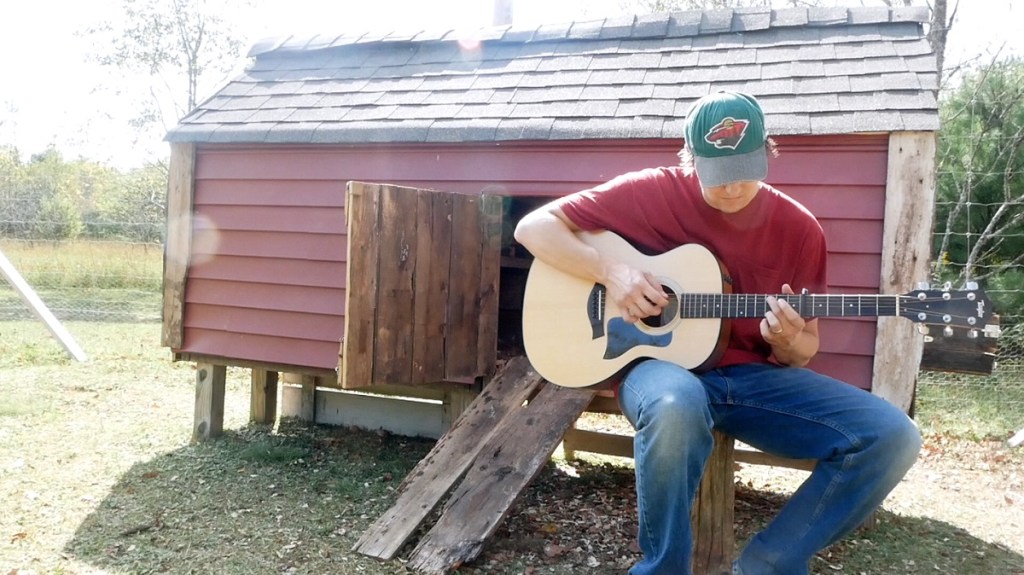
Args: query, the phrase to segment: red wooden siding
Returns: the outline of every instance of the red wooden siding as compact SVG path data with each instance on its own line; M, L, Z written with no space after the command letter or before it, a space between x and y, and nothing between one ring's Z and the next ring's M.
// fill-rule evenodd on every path
M335 369L343 330L346 244L345 185L350 179L473 194L486 192L517 197L556 197L596 184L628 170L676 163L679 142L670 141L591 142L343 147L337 146L200 146L197 153L195 204L197 222L187 286L184 343L177 351L262 362ZM797 198L817 214L830 241L830 292L872 293L878 290L885 191L887 135L851 137L778 137L781 156L772 159L769 182ZM865 389L870 386L875 332L874 320L822 319L822 351L813 366Z
M244 172L228 178L202 177L203 166L218 162L218 155L198 154L194 209L196 215L191 264L186 287L185 336L181 351L244 360L332 369L337 360L337 353L345 289L345 239L344 182L303 178L255 179Z

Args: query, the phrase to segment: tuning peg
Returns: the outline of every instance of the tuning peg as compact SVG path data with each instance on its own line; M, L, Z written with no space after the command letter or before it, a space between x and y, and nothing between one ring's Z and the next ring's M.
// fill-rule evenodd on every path
M977 290L979 287L978 283L974 281L969 281L965 283L965 289L970 291Z
M954 332L953 333L953 329L949 326L945 326L943 329L943 336L946 337L952 337Z
M942 290L947 292L951 290L952 286L951 282L948 281L943 284L942 289Z
M928 335L930 332L930 327L924 324L918 324L917 327L918 332L923 335Z
M917 282L916 285L915 289L925 291L929 290L931 286L928 282Z
M978 330L974 329L968 330L967 335L968 339L977 339L979 335Z

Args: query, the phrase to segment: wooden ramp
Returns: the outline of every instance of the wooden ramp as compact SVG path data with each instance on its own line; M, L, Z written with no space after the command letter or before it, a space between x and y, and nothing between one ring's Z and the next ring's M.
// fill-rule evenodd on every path
M569 428L593 399L594 390L563 388L546 383L531 367L525 357L516 357L509 361L421 462L411 471L402 484L397 502L370 526L353 548L356 552L383 559L392 559L451 489L465 475L448 500L437 522L420 540L410 556L408 566L428 574L446 574L478 556L487 537L495 531L520 493L545 465Z

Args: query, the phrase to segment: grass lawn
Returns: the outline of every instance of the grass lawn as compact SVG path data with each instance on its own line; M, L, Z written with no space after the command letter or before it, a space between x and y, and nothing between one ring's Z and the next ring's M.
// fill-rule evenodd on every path
M87 364L71 362L42 326L32 321L0 321L0 510L0 574L274 574L396 575L407 572L400 559L384 563L349 551L364 529L393 503L400 480L431 448L431 441L285 421L274 427L248 424L248 372L229 368L224 438L203 444L190 444L194 396L193 365L171 362L167 350L159 346L159 323L72 322L67 326L91 358ZM814 574L860 574L955 573L961 575L1017 575L1024 572L1024 493L1019 472L1024 456L991 440L993 429L957 435L944 423L956 414L918 413L929 434L926 457L878 518L878 523L822 553L813 563ZM626 462L594 458L578 461L553 460L523 495L477 561L458 569L461 575L623 574L636 558L632 470ZM738 476L736 535L741 542L783 504L791 485L783 475L748 475L745 469Z

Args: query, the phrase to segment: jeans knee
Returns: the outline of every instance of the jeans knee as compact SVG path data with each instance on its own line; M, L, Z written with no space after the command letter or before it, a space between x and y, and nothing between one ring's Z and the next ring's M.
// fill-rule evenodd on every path
M705 412L707 400L702 388L695 389L691 386L665 386L656 396L652 397L648 404L648 408L652 413L686 419L699 415L702 420Z
M620 403L624 407L623 411L637 428L653 428L660 433L679 437L709 435L712 422L706 392L700 380L691 373L676 366L667 365L663 362L649 361L639 365L625 379L620 390Z
M915 422L901 412L895 416L884 420L885 424L880 426L878 440L886 451L885 456L897 467L909 468L917 458L923 443L921 434Z
M923 445L923 440L919 429L915 422L908 417L901 431L900 437L901 443L908 458L911 462L917 458Z

